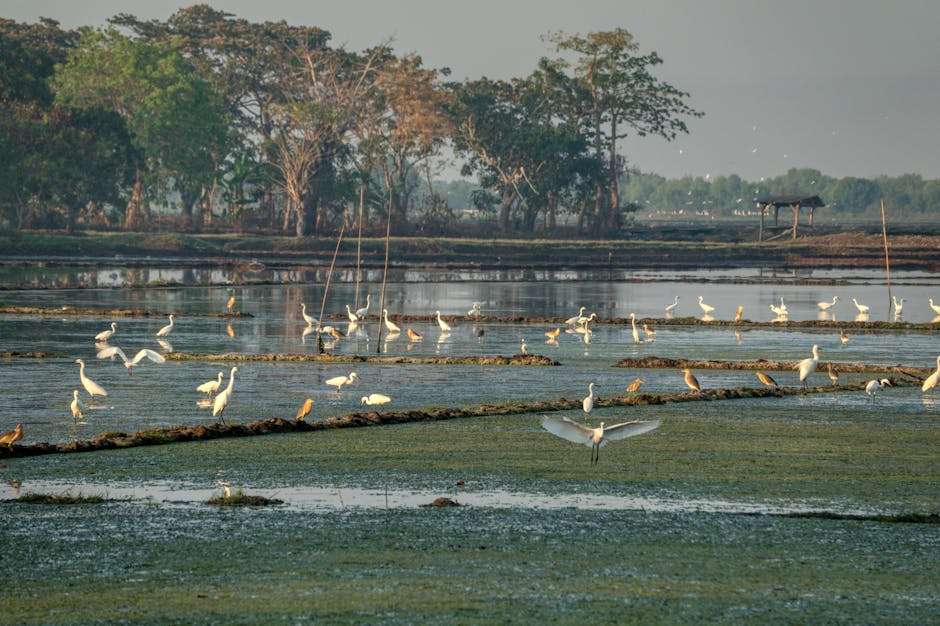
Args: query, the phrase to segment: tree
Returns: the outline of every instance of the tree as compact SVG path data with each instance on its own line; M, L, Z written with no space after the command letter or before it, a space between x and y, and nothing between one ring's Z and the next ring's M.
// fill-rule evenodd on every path
M867 179L852 177L846 177L838 180L832 188L832 204L840 211L859 213L864 212L876 202L881 194L878 184Z
M124 227L131 230L140 227L148 217L145 183L155 184L169 177L184 194L214 178L218 158L224 151L227 123L220 99L172 42L147 42L126 37L113 29L99 30L85 29L77 48L71 51L65 64L57 68L53 81L57 102L77 108L97 108L114 111L124 120L136 151L134 183L124 216Z

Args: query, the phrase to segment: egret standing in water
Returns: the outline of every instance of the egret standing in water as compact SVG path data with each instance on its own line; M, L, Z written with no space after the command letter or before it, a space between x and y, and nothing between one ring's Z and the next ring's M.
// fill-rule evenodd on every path
M655 340L656 336L656 331L651 327L645 323L641 326L643 331L647 342L651 342Z
M105 330L98 333L94 338L96 342L107 342L116 332L116 323L112 322L110 326L110 330Z
M888 386L892 386L890 379L881 379L879 380L872 380L867 383L865 387L865 393L869 395L874 403L875 395L885 387Z
M802 387L806 387L805 382L809 375L815 372L817 368L819 359L819 354L818 345L812 345L812 357L803 360L798 363L795 368L799 370L799 378Z
M589 385L589 392L588 396L583 399L582 404L582 409L585 414L590 414L593 408L594 404L594 400L595 396L593 391L594 387L594 383L592 381Z
M849 336L846 334L844 329L840 329L840 336L839 336L841 344L846 345L849 341Z
M870 307L866 305L859 303L853 296L852 300L860 315L868 315L870 312Z
M311 316L306 313L306 307L305 303L301 303L302 317L308 327L312 326L317 323L317 320Z
M236 305L236 298L233 292L229 298L226 304L226 310L229 314L233 312Z
M928 299L930 307L934 312L935 314L940 315L940 305L938 305L934 304L934 302L932 298Z
M676 310L679 302L679 297L680 296L676 295L673 303L665 307L665 312L669 315L673 314Z
M903 307L905 301L904 297L899 299L892 295L894 311L894 315L895 319L900 319L902 315Z
M384 323L387 329L390 334L397 334L401 332L401 329L397 325L390 321L388 317L388 313L387 309L383 309L384 319Z
M70 410L73 417L76 421L80 420L84 417L83 410L84 407L79 398L79 392L77 389L73 391L73 398L70 404Z
M827 363L827 375L830 380L832 385L836 385L839 379L837 371L833 367L832 362Z
M326 384L330 386L336 387L337 392L338 394L344 385L352 384L359 376L354 372L352 372L347 376L342 376L334 377L325 381Z
M636 323L635 314L631 312L630 316L631 322L631 330L633 341L636 344L640 343L640 338L638 330Z
M640 421L627 422L606 427L602 421L598 428L591 428L577 423L567 418L559 419L544 417L542 421L542 427L547 431L561 438L574 443L592 448L591 465L596 465L599 459L599 449L604 446L610 441L615 441L643 434L654 430L660 426L661 420L644 422Z
M437 322L440 328L442 333L450 333L452 329L448 323L442 319L440 311L435 311Z
M527 347L526 342L524 337L520 337L520 354L523 355L527 355Z
M741 322L743 318L744 309L744 305L739 305L736 310L734 318L734 322Z
M212 394L217 392L221 386L221 382L223 378L224 374L220 371L217 376L217 379L206 382L200 385L196 389L197 391L211 396Z
M158 330L156 334L157 337L165 337L169 335L172 331L174 327L174 314L168 315L169 323Z
M357 315L351 311L351 308L349 304L346 304L347 316L351 323L356 323L360 320Z
M477 318L481 316L481 310L480 308L482 303L478 302L473 302L470 310L468 311L467 316L470 317Z
M827 311L835 305L838 301L838 296L834 296L832 302L820 301L822 302L817 302L817 307L823 311Z
M390 397L382 394L376 393L369 394L371 395L361 397L361 404L368 405L381 405L389 403L391 401Z
M714 307L704 303L704 299L703 296L699 296L698 302L701 309L705 315L709 315L715 311Z
M929 376L922 384L922 392L925 392L937 386L938 382L940 382L940 355L937 358L937 367L936 371Z
M88 394L93 398L96 396L106 397L108 395L105 389L85 375L85 362L81 359L76 359L75 362L80 365L80 370L79 375L81 384Z
M356 310L355 315L360 319L365 318L368 312L370 305L370 295L368 292L366 295L366 301L365 306Z
M565 319L565 324L569 326L573 326L578 323L583 316L584 311L587 307L581 306L577 315L566 320Z
M230 371L230 378L227 387L216 396L213 403L213 409L212 413L213 417L219 417L220 421L224 422L222 414L226 408L228 403L231 398L233 392L234 376L238 369L237 367L232 367Z

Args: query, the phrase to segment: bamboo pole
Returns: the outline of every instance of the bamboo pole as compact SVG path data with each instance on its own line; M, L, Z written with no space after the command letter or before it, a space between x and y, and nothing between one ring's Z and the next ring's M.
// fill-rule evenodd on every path
M886 225L886 213L884 201L882 197L881 202L881 215L883 230L883 239L885 254L885 264L887 285L888 297L888 317L885 318L890 320L891 314L891 308L893 301L891 290L890 263L888 239Z
M320 313L318 319L318 332L320 326L322 323L325 306L331 282L332 275L335 265L335 263L345 230L346 224L346 219L344 214L341 228L328 273L327 281L321 303Z
M360 186L358 226L357 249L356 276L355 306L356 310L360 309L359 304L361 276L361 244L363 217L363 213L365 197L365 186L364 184Z
M391 217L392 213L391 208L391 199L390 197L388 208L387 225L387 229L385 241L385 253L382 284L380 296L379 319L377 340L376 347L376 354L380 353L381 348L382 332L384 327L383 320L383 312L385 308L385 299L389 253L390 229Z

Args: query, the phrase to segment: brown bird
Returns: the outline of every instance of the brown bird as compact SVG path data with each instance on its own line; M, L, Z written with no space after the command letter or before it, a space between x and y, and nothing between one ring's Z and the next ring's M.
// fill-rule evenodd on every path
M651 327L647 324L643 324L642 328L645 334L646 340L650 341L654 340L656 336L656 331Z
M328 325L327 332L335 339L341 339L346 336L341 331L334 327Z
M756 376L760 382L769 387L778 388L779 386L775 380L770 376L762 371L757 371Z
M23 438L23 429L21 424L17 424L14 429L0 434L0 444L4 444L11 448L12 448L13 443Z
M837 372L834 369L831 362L829 362L827 368L827 373L832 385L837 385L839 377Z
M627 386L626 391L629 393L634 393L638 391L641 387L644 382L641 378L636 378Z
M227 335L231 338L234 338L236 335L235 331L230 322L226 327L226 331Z
M311 413L314 402L312 398L307 398L304 402L302 406L298 409L295 416L295 420L302 421Z
M227 302L226 307L227 312L232 313L234 310L236 303L236 299L234 295L231 295Z
M736 310L735 316L734 318L734 322L738 322L742 321L743 317L744 308L743 305L739 305Z
M421 334L413 330L412 328L408 327L406 333L409 339L414 342L422 341L423 337Z
M697 392L701 392L701 387L698 380L692 373L690 369L683 369L684 376L684 380L688 387L693 391Z
M550 340L556 340L559 335L562 329L559 327L544 333L546 337Z

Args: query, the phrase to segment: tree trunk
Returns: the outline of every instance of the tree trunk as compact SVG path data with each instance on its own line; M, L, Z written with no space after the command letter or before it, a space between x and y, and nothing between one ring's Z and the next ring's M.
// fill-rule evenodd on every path
M617 117L613 116L611 122L611 134L609 152L609 186L610 202L607 227L610 229L615 229L619 230L620 222L619 168L616 149L617 127Z
M182 224L181 225L184 231L189 232L194 229L194 220L193 215L195 206L197 201L197 197L185 191L180 190L180 195Z
M556 217L557 210L558 198L556 192L550 192L548 195L548 231L553 234L557 225L557 215Z
M81 207L80 203L79 205L69 205L66 209L66 234L73 234L75 229L76 217Z
M792 234L791 238L796 241L798 234L798 227L800 211L800 204L792 204L793 215Z
M515 197L515 190L508 186L501 191L500 196L501 200L499 208L499 226L502 233L507 235L511 233L510 216L512 203Z
M134 230L140 227L142 223L143 204L143 189L142 172L138 168L135 172L135 178L132 189L130 198L125 211L123 228L126 230Z

